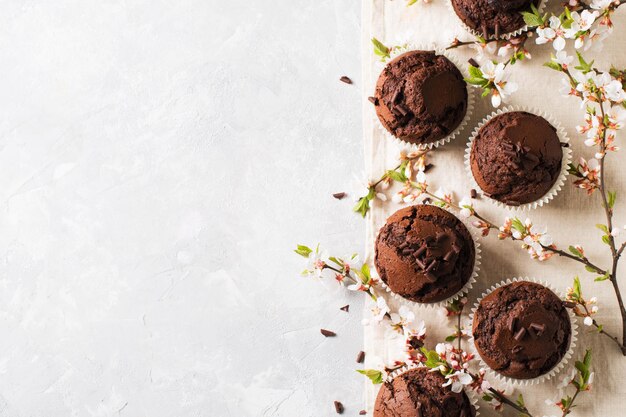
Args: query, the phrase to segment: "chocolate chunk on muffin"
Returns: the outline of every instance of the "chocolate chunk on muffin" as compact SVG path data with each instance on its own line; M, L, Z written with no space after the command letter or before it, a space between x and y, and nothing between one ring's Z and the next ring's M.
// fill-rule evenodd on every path
M390 217L380 231L376 243L375 265L380 277L393 292L409 300L422 303L431 303L445 300L461 290L472 276L475 259L475 248L473 240L465 225L452 214L436 206L418 205L400 209Z
M460 19L470 28L478 32L484 37L499 37L504 34L510 33L522 28L526 25L521 12L526 11L531 11L531 4L539 6L541 0L451 0L453 8Z
M471 170L475 180L482 190L492 198L508 205L516 206L538 200L550 190L560 175L563 151L555 128L544 118L525 112L516 111L501 114L493 118L481 128L473 142L470 157Z
M382 385L377 396L373 416L380 417L474 417L476 412L465 392L455 393L448 387L442 387L446 380L439 372L431 372L426 368L416 368L407 371Z
M433 51L411 51L397 57L388 63L381 74L376 85L375 102L377 115L385 128L396 137L404 141L415 144L428 144L446 137L460 125L467 111L468 99L467 87L462 75L456 66L444 56L438 55Z
M472 330L475 345L483 361L492 369L505 376L517 379L530 379L546 374L560 362L569 348L571 337L571 325L569 316L561 300L549 289L540 284L522 281L513 283L499 288L486 296L480 303L474 315Z

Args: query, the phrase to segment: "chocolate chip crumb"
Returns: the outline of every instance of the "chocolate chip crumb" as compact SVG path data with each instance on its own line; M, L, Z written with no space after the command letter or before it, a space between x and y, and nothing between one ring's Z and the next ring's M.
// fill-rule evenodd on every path
M348 305L346 305L342 307L339 309L346 312L349 312L349 308L350 306Z
M514 339L518 341L521 341L524 337L526 335L527 331L526 329L522 327L514 336Z
M367 411L365 410L361 410L359 413L359 415L366 415L367 413Z
M343 199L346 195L346 193L344 192L338 192L340 193L336 193L332 194L333 197L339 200Z
M378 105L379 101L378 98L374 97L368 97L368 99L371 103L375 105L375 106Z
M435 166L431 163L427 163L429 164L426 164L424 168L424 172L426 173L434 167Z
M344 410L343 404L342 403L338 401L334 401L334 403L335 409L337 414L343 414Z
M336 336L336 333L329 330L324 329L320 329L321 334L325 337L332 337Z
M358 363L363 363L365 358L365 353L364 351L360 351L357 356L356 361Z
M471 189L470 192L470 196L472 199L476 199L477 197L477 191L475 189Z
M343 76L340 78L340 82L341 81L347 84L352 84L352 80L348 77L347 76Z
M477 68L480 67L480 66L474 58L470 58L468 61L468 63L472 66Z

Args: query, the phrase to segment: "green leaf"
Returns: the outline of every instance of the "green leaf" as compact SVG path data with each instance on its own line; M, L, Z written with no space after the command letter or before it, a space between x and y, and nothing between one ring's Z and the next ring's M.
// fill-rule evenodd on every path
M358 213L362 215L363 219L365 217L370 208L370 199L366 196L360 198L355 206L354 205L353 211Z
M581 71L585 74L592 71L593 67L594 61L589 62L591 63L587 63L583 57L580 53L580 52L576 51L577 56L579 61L579 66L574 67L576 68L576 69Z
M608 272L607 274L595 278L594 281L599 282L607 280L610 278L610 274Z
M523 408L525 407L525 404L524 399L522 394L520 393L517 399L517 405Z
M562 72L563 70L562 66L555 62L551 61L543 64L543 65L556 71Z
M371 275L369 265L366 263L364 263L361 268L360 273L363 284L368 285L371 280Z
M402 171L388 170L390 171L387 171L386 175L393 180L399 182L405 182L407 179L402 169Z
M407 6L410 6L415 4L420 0L409 0L407 4Z
M378 40L374 38L373 37L371 41L374 47L374 53L382 58L388 58L390 55L390 49Z
M532 13L528 12L522 12L523 17L526 24L530 27L535 27L542 26L544 23L542 17L537 14Z
M607 244L605 245L610 245L610 239L608 235L603 235L602 238L603 243Z
M574 255L580 258L583 258L583 254L575 247L570 245L568 249Z
M297 249L294 250L294 252L301 256L306 257L308 258L311 252L312 254L313 250L308 247L304 245L297 245Z
M377 370L371 369L366 369L364 370L357 370L357 372L369 378L373 384L381 384L383 381L383 377L382 372Z
M587 272L591 272L593 273L597 272L596 269L590 266L585 266L585 270L589 271Z
M471 77L469 78L465 78L465 81L469 84L479 86L484 86L487 81L488 84L488 80L487 80L483 78L475 77Z
M608 194L608 199L607 204L608 202L608 206L611 210L614 206L616 201L616 192L613 192L609 191Z
M579 299L581 296L581 287L580 280L578 276L574 277L573 292L576 298Z
M512 220L512 227L517 231L522 234L525 234L526 232L526 227L524 223L518 218L517 217L513 219Z
M608 234L609 232L608 227L606 225L602 224L596 224L595 227L604 232Z
M469 65L468 68L469 73L471 78L477 78L484 79L483 73L479 68L472 65Z

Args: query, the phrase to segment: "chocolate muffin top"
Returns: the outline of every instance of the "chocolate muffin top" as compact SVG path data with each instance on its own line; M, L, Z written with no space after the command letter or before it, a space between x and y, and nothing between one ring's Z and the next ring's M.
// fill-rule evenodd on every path
M475 259L475 249L473 239L464 224L452 214L436 206L418 205L400 209L390 217L380 231L376 242L375 265L380 277L393 292L407 299L417 302L428 303L441 301L457 293L468 281L472 275Z
M451 0L453 8L458 16L469 28L479 32L482 36L487 37L499 36L505 34L515 31L524 27L525 23L521 12L526 11L531 11L531 4L539 6L541 0Z
M411 51L397 57L388 63L380 75L376 86L375 101L377 115L383 125L390 133L404 141L416 144L424 144L434 142L447 136L457 128L466 114L468 97L466 84L461 73L455 65L444 56L437 55L434 51Z
M441 387L447 380L438 372L431 372L426 368L416 368L408 371L381 386L375 404L373 417L474 417L476 412L465 392L455 393L451 391L450 387Z
M482 359L489 367L503 375L518 379L530 379L547 373L558 364L568 350L571 337L571 329L570 318L561 300L549 289L539 284L528 282L516 282L499 288L483 298L474 316L472 329L475 345Z
M559 177L563 153L560 141L555 129L545 118L524 112L509 112L496 116L481 128L472 145L470 163L474 178L481 189L491 198L513 206L532 202L539 199L550 190Z

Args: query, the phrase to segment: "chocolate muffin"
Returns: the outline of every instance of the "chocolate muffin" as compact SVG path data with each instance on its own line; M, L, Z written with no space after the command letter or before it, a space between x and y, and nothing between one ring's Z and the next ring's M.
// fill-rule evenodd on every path
M456 66L444 56L437 55L434 51L411 51L397 57L388 63L379 77L377 84L374 103L378 117L385 128L396 137L404 141L415 144L425 144L435 142L449 135L460 125L467 111L468 99L467 87L462 75Z
M426 368L414 368L396 377L391 381L382 385L377 396L373 416L378 417L474 417L476 412L465 392L455 393L451 391L450 387L442 387L446 380L439 372L431 372Z
M524 281L514 283L498 288L483 299L474 315L472 330L475 345L483 361L492 369L505 376L518 379L531 379L547 373L559 363L569 348L571 336L571 325L569 316L561 300L549 289L539 284Z
M555 128L544 118L529 113L516 111L502 114L493 118L480 129L472 145L470 157L471 171L478 185L489 197L509 205L516 206L538 200L550 190L560 175L563 153L560 141Z
M436 206L418 205L404 208L394 213L380 231L376 242L375 265L380 277L393 292L411 301L429 303L445 300L461 290L472 276L475 259L475 248L473 240L469 232L462 222L450 213Z
M531 4L539 6L541 0L451 0L452 5L456 13L466 26L478 32L485 38L500 37L500 35L510 33L522 28L526 25L521 12L526 11L531 11Z

